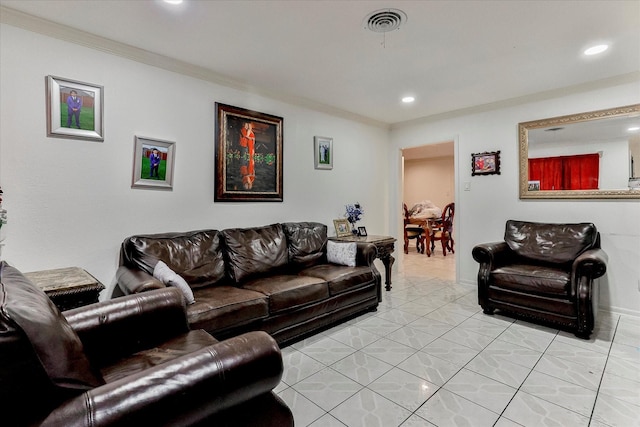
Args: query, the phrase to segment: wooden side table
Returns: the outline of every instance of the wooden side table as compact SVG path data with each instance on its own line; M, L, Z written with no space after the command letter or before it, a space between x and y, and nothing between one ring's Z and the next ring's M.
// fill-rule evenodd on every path
M352 235L354 236L332 237L329 240L345 242L362 242L373 243L377 249L377 256L383 263L385 267L385 289L390 292L391 288L391 280L392 268L395 258L391 255L394 250L394 244L396 239L390 236L375 235L359 236Z
M24 276L30 280L37 286L43 290L60 310L67 310L89 304L98 302L99 294L106 287L82 268L74 267L65 268L24 273Z

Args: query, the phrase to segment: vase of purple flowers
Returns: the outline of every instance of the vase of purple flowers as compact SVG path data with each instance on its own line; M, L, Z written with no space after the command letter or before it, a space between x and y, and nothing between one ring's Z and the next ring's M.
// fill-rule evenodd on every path
M364 212L360 204L357 202L353 204L346 204L346 211L345 216L347 220L351 225L352 233L356 235L358 234L357 228L355 226L356 222L360 220L363 216Z

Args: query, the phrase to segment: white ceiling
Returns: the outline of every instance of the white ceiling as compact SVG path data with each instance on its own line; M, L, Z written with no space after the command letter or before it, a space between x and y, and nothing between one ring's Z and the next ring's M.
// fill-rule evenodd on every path
M11 14L9 8L207 69L221 79L253 91L386 125L527 97L546 92L640 76L640 1L347 1L187 1L173 8L159 0L146 1L50 0L46 1L0 0L5 17ZM372 11L389 7L401 9L409 18L400 29L384 35L365 30L364 18ZM610 43L610 49L599 57L586 57L581 53L587 46L601 42ZM416 103L404 106L399 99L408 94L415 95Z

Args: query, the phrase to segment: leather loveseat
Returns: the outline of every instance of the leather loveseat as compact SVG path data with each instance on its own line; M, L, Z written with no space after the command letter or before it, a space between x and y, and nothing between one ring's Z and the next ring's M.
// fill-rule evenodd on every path
M294 426L290 409L271 391L279 383L283 370L282 357L277 343L265 333L256 331L219 342L203 330L188 330L183 293L174 288L167 288L93 304L61 312L42 291L10 265L0 261L0 423L5 426L91 427L96 426Z
M478 281L478 300L485 313L492 314L497 309L516 314L531 320L555 325L573 331L577 337L588 338L594 327L598 309L599 278L606 273L607 255L600 247L600 236L594 224L590 223L562 224L542 223L509 220L506 224L504 241L477 245L473 248L472 255L479 264Z
M327 240L327 226L313 222L290 222L259 227L196 231L132 236L125 239L121 246L117 283L113 296L136 293L167 286L153 277L154 267L160 260L187 282L193 293L196 302L187 306L188 320L191 328L203 329L219 339L252 330L267 331L281 346L305 335L368 310L375 310L381 298L381 277L373 263L376 256L375 244L360 242L352 244L355 266L349 266L328 261L327 247L335 243Z

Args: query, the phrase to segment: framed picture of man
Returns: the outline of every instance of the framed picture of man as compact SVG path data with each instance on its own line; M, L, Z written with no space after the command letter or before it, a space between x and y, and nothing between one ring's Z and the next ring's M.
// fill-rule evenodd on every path
M283 201L283 161L282 157L283 147L283 118L216 102L215 165L215 202L237 201Z
M175 142L136 136L134 147L134 163L132 181L132 188L142 188L153 189L172 190L173 184L173 173L175 154Z
M333 139L325 137L315 136L314 139L314 153L315 169L324 169L328 170L333 169L333 160L334 156L333 149Z
M52 137L68 138L98 141L104 141L103 124L103 87L97 85L51 76L46 76L47 136Z

